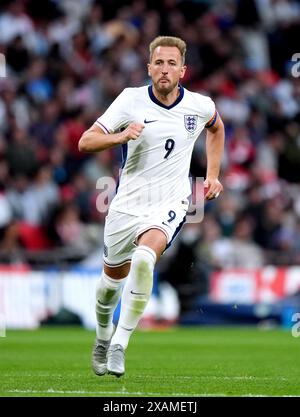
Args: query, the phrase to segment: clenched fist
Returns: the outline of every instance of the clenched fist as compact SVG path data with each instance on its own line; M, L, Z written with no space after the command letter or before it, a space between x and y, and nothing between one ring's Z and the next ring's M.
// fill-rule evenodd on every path
M130 140L135 140L139 138L145 126L143 124L137 123L133 122L135 123L130 123L126 129L120 133L120 143L125 144L123 143L127 143Z

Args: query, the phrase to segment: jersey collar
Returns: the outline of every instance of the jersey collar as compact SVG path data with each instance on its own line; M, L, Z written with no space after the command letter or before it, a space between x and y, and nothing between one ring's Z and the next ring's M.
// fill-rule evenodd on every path
M182 99L184 95L184 89L180 84L179 87L179 94L177 98L174 103L169 106L166 105L159 101L155 96L152 90L152 85L149 85L148 89L148 93L150 98L153 102L161 107L162 107L169 110L170 109L177 105Z

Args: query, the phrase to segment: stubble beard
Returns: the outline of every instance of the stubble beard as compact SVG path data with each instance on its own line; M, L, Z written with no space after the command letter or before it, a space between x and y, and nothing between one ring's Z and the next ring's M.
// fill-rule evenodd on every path
M153 83L156 91L158 92L158 94L165 97L169 95L173 90L177 88L178 84L177 80L176 82L171 83L167 85L163 85L163 87L160 86L159 82L155 83Z

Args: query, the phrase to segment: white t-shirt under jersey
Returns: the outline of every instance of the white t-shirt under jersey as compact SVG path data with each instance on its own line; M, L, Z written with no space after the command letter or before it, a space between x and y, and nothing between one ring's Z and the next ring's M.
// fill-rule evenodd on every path
M119 95L102 116L97 119L96 123L107 133L113 133L125 128L132 122L142 123L146 126L137 140L130 140L127 144L122 145L123 157L123 164L118 189L111 204L111 208L120 212L136 215L154 212L187 199L191 193L189 177L190 164L194 143L207 123L216 116L215 103L208 97L188 90L179 85L179 95L176 101L170 106L166 106L157 100L152 91L152 85L136 88L127 88Z

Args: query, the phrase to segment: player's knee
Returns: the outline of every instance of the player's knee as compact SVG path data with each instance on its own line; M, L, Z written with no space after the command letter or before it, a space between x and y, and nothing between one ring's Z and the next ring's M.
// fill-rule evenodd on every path
M101 277L96 284L96 300L102 302L112 299L116 293L116 292L119 288L119 280L115 280L104 273L106 272L102 272L102 276Z
M132 258L132 264L135 269L136 277L137 279L143 281L152 279L154 267L156 259L156 254L152 249L145 246L139 246L135 251Z

